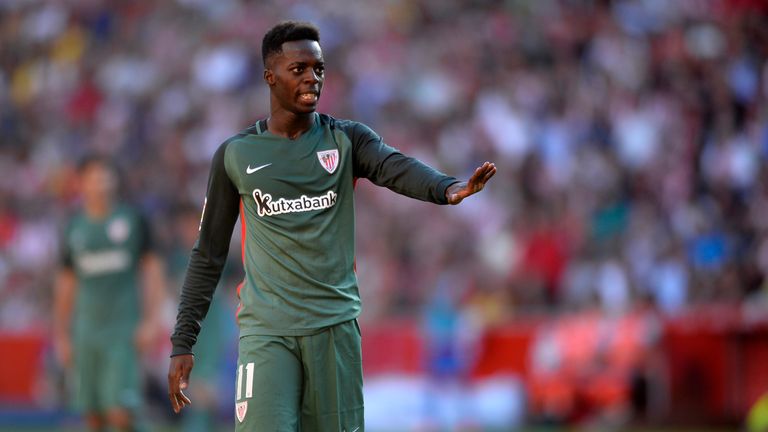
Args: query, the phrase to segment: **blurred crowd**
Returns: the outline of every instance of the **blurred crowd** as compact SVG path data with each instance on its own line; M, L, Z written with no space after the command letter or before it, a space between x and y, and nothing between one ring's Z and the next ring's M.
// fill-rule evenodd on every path
M373 6L339 0L323 2L151 1L144 2L88 0L57 2L10 0L0 6L0 266L3 328L44 324L51 271L57 260L57 229L74 203L73 168L80 156L95 152L113 156L123 169L124 193L150 215L162 247L171 247L174 209L202 201L210 155L225 138L267 115L268 92L261 78L260 39L267 28L286 16L318 23L329 69L321 111L369 123L390 144L460 177L481 161L494 160L500 177L470 204L453 210L429 206L365 187L358 194L359 263L367 319L416 313L443 284L461 302L479 292L502 297L506 312L551 311L596 302L609 311L620 312L646 298L671 315L698 301L738 302L760 291L768 264L768 176L764 162L768 154L768 28L764 3L744 1L475 1L387 1Z
M420 316L423 311L462 310L484 325L517 316L594 309L615 317L649 304L662 315L675 316L698 304L714 302L736 304L765 302L768 263L768 6L760 0L561 0L391 0L376 2L275 0L248 2L233 0L63 1L3 0L0 11L0 330L45 329L49 322L51 276L56 265L59 229L77 201L73 180L77 159L92 152L113 156L122 169L124 196L147 212L165 256L178 258L178 240L172 228L178 209L202 204L210 157L223 140L268 114L268 90L262 81L261 37L273 24L288 17L317 23L328 69L320 111L368 123L389 144L460 178L484 161L495 161L499 172L484 191L457 208L438 207L402 198L364 182L357 189L358 272L364 304L363 321Z

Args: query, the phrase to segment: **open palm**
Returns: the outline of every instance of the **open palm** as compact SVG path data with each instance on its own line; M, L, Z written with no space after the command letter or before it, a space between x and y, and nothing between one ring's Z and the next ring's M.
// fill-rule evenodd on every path
M448 203L454 205L459 204L461 201L469 196L481 191L485 185L496 173L496 167L494 163L486 162L484 164L477 168L473 174L467 182L460 182L450 186L446 192Z

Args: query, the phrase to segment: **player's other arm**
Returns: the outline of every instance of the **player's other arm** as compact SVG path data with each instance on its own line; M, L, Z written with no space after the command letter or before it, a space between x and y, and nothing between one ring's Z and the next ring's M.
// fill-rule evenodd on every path
M457 204L467 197L481 190L485 184L496 172L495 164L487 162L477 169L469 181L463 182L442 173L414 158L406 156L384 143L380 136L361 123L352 123L345 130L353 144L354 164L354 177L367 178L377 185L386 187L398 193L414 198L439 204Z
M191 402L182 392L188 385L189 376L194 364L192 349L200 330L201 323L208 311L213 295L226 262L232 231L238 216L240 196L237 189L226 172L225 164L226 142L217 151L213 157L198 239L193 249L181 293L175 328L171 337L172 345L171 361L168 375L169 395L174 411L178 413L182 408Z
M72 360L71 331L71 320L77 288L77 283L75 274L72 268L65 262L58 271L55 278L53 290L54 291L53 312L53 340L55 352L58 360L64 367L70 368Z
M77 292L77 280L74 268L74 259L68 242L70 229L68 228L63 231L60 241L59 267L54 280L53 293L53 340L55 352L58 360L65 368L70 368L72 361L71 330L71 323L74 305Z
M166 281L164 264L158 253L154 249L149 222L142 218L140 223L142 240L140 267L142 279L142 319L136 334L136 344L140 351L147 351L156 340L159 330L162 326L162 308L166 300Z

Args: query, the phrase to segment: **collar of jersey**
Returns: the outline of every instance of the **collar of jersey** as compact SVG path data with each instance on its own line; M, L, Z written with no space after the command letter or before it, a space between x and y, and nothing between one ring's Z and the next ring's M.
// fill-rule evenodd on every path
M320 126L320 116L315 110L314 115L314 120L312 126L301 134L300 136L294 139L291 139L277 135L272 133L266 128L262 131L260 135L264 136L268 136L277 139L294 142L299 141L303 139L307 136L311 134L316 128Z

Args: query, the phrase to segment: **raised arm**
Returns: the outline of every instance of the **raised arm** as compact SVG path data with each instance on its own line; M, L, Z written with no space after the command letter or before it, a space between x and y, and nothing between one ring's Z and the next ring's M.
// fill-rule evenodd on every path
M406 156L397 150L384 143L380 136L363 124L354 122L345 123L341 126L352 142L354 162L354 176L360 178L367 178L377 185L386 187L398 193L414 198L439 204L448 204L446 191L452 184L460 182L455 178L448 176L414 158Z
M463 199L482 190L485 185L496 172L494 163L486 162L477 168L468 181L461 181L442 173L414 158L406 156L384 143L380 136L363 124L354 122L344 122L342 128L353 143L354 165L354 177L367 178L377 185L384 186L404 195L414 198L439 204L459 204Z
M192 348L197 339L202 321L207 313L215 290L226 262L233 228L238 217L240 196L235 186L227 174L225 166L225 155L227 142L218 149L213 158L198 239L192 251L190 261L182 288L176 323L171 339L173 345L168 375L169 395L174 411L178 412L191 401L182 392L188 385L189 376L194 364Z

